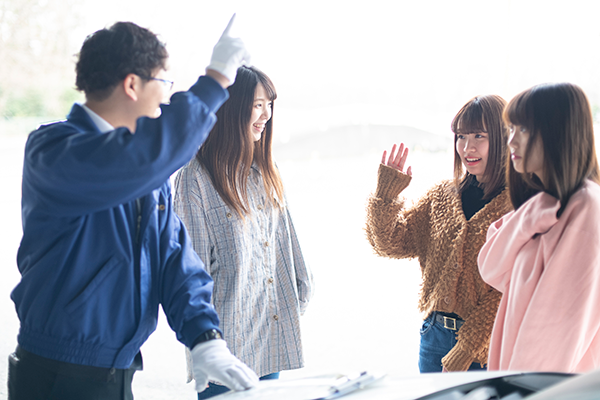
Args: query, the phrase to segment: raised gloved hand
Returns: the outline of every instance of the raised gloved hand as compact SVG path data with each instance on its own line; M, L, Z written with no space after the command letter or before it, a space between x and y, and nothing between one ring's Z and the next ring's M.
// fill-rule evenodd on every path
M201 392L206 389L209 379L217 381L235 391L247 390L253 387L258 383L259 379L256 373L230 353L225 341L220 339L215 339L204 342L197 345L191 350L193 365L193 373L196 384L196 391Z
M235 13L230 20L220 39L214 47L210 63L207 69L212 69L222 74L229 80L232 85L235 80L237 69L243 65L251 66L251 57L244 44L240 38L234 38L230 36L230 31L235 19L236 15Z

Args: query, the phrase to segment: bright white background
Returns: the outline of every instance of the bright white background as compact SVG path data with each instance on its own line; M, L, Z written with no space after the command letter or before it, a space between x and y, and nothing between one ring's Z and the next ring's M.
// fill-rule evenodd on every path
M421 317L416 310L420 275L417 261L390 261L374 256L363 234L365 202L374 185L381 150L369 146L370 135L352 136L329 145L328 158L301 147L278 158L280 147L308 134L320 133L324 140L332 128L362 126L375 135L377 125L410 126L448 138L450 121L459 108L474 95L496 93L508 98L535 84L552 81L569 81L581 85L597 111L600 103L600 3L595 1L382 1L227 1L142 1L106 0L102 2L82 1L76 10L85 21L70 36L72 53L76 53L86 35L119 20L131 20L160 34L171 54L171 74L179 91L190 86L208 63L212 49L233 12L238 12L236 31L252 50L254 64L270 75L279 93L275 112L277 143L275 151L305 255L316 277L316 294L302 322L306 357L306 369L282 374L282 378L321 373L373 369L402 374L417 374L418 331ZM9 293L19 279L15 259L20 237L20 185L23 144L27 133L42 121L29 120L20 123L0 121L0 175L4 190L0 202L3 212L0 246L0 357L5 357L15 348L18 322ZM162 315L158 330L143 347L145 371L136 376L134 388L137 399L194 398L192 386L184 384L184 352ZM442 152L415 151L410 157L415 179L405 194L414 200L439 179L452 177L452 148ZM357 139L364 142L364 152L347 152ZM6 358L0 358L0 380L6 382ZM0 398L6 397L6 388L0 384ZM314 138L315 149L323 144Z

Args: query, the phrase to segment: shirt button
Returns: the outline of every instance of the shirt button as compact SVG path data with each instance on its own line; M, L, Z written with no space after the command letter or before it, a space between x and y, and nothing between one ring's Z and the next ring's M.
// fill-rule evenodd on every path
M166 208L164 204L159 204L161 205L157 205L157 208L162 211L164 211Z
M450 301L449 297L445 297L444 300L445 303L448 304L450 303Z
M274 315L273 317L276 321L277 320L279 319L278 315Z
M268 279L268 283L273 283L274 281L274 280L272 277Z
M267 240L264 244L265 247L269 247L269 243Z
M258 205L257 208L258 210L262 210L262 206L260 205Z
M226 216L227 218L231 218L232 214L231 213L227 213Z

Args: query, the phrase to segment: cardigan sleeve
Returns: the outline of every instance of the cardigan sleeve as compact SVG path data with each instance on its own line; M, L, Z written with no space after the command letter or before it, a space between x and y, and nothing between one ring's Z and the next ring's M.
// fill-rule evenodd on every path
M458 339L457 343L447 355L442 360L443 366L449 371L466 371L474 361L478 361L483 365L487 363L487 358L491 334L496 314L501 298L501 293L490 287L490 290L480 300L478 304L465 319L465 323L461 328L458 334Z
M376 192L368 201L367 210L366 232L367 237L373 248L378 255L393 258L413 258L419 256L427 247L429 239L429 196L423 197L415 206L408 209L404 207L404 199L397 197L410 183L411 177L391 167L381 164L378 173L378 182Z

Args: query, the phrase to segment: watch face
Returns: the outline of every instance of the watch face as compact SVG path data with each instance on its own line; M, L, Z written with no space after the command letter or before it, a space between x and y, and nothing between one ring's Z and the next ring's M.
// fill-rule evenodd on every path
M202 336L201 334L201 341L206 341L216 339L222 339L222 336L220 332L215 329L211 329L203 334Z
M198 344L211 340L218 339L224 339L219 331L215 329L211 329L203 333L197 338L192 346L192 348Z
M220 332L214 329L211 330L207 332L207 340L216 339L222 339L222 336Z

